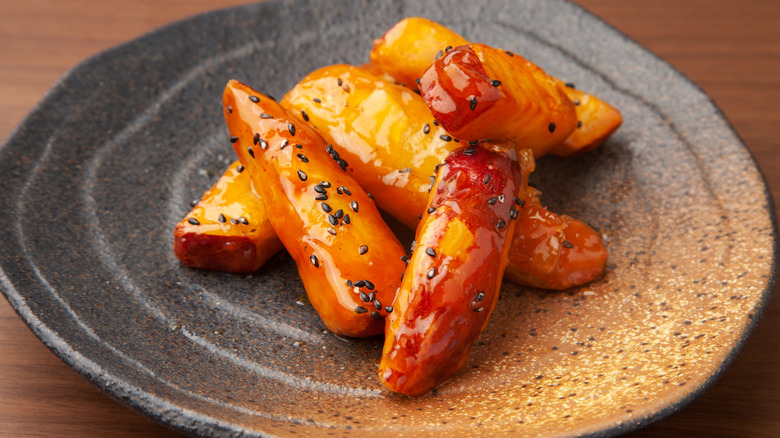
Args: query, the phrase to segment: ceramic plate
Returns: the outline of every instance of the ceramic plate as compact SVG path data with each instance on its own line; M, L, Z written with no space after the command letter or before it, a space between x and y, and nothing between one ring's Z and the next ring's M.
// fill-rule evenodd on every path
M734 357L760 316L774 283L776 249L772 208L765 183L748 151L707 96L674 69L579 7L560 0L396 2L322 0L271 2L208 13L172 25L87 60L63 77L0 149L0 286L11 304L40 339L74 369L119 400L178 430L203 435L362 435L367 432L380 436L505 435L611 435L646 425L686 405L714 381ZM462 373L426 397L414 400L384 391L375 376L382 340L346 340L329 333L309 305L291 259L283 253L257 274L240 276L187 269L172 254L173 226L234 158L222 117L220 97L225 83L233 77L279 98L310 70L332 63L366 62L373 39L406 15L434 18L470 39L522 53L548 71L620 107L625 119L623 127L600 149L571 161L552 157L541 159L533 180L550 209L588 221L602 234L611 255L606 276L592 284L562 292L546 292L505 283L497 309Z

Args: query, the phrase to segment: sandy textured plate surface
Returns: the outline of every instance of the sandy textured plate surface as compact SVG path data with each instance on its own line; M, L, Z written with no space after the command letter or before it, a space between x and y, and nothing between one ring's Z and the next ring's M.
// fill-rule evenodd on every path
M31 329L68 364L116 398L177 429L203 435L355 435L367 432L397 436L485 435L550 436L589 434L612 435L644 425L679 409L712 383L732 359L756 322L774 284L776 249L773 216L766 187L750 155L707 96L676 71L577 6L561 1L382 2L321 0L266 3L202 15L168 27L86 61L62 78L0 150L0 288ZM463 373L426 398L412 400L385 392L375 377L381 340L343 340L326 331L313 309L300 301L304 292L291 259L281 254L263 271L246 277L184 269L173 257L171 235L176 222L233 158L220 109L221 88L233 77L279 97L309 71L332 62L364 63L372 40L400 18L412 15L433 17L470 39L519 52L554 74L604 98L622 109L625 125L603 148L575 160L544 158L533 178L551 209L586 220L602 232L611 253L608 274L594 284L555 294L505 283L499 305Z

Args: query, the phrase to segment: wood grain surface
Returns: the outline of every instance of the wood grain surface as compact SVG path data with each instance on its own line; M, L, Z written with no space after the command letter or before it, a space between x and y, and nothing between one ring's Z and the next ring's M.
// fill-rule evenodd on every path
M715 100L756 158L767 179L777 205L780 194L780 145L777 132L780 124L780 0L576 0L582 5L675 66L699 85ZM236 0L24 0L0 0L0 139L5 139L60 75L85 58L175 20L204 11L244 3ZM44 436L49 437L166 437L179 435L114 402L60 361L27 329L5 300L0 299L0 437ZM680 412L628 437L780 437L780 299L774 299L738 358L711 390Z

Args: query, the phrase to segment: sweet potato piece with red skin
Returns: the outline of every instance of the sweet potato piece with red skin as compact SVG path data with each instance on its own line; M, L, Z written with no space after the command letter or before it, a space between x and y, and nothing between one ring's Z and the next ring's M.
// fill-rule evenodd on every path
M235 150L266 203L272 227L296 263L310 302L331 331L340 335L363 337L382 333L386 306L391 303L399 285L404 266L401 257L405 252L400 243L383 221L372 200L329 152L325 142L315 130L271 99L237 81L229 81L223 96L224 114ZM374 294L381 309L373 309L373 302L365 302L359 293ZM349 282L359 283L360 287L353 287Z
M576 127L576 109L556 80L532 63L517 55L479 44L470 44L455 48L433 63L424 73L420 81L420 88L423 98L436 119L447 131L457 138L467 141L491 139L515 141L520 147L533 149L535 157L539 157L564 140Z
M392 27L380 38L375 40L371 56L372 67L367 69L378 70L409 86L420 77L433 61L449 47L457 47L468 43L463 37L449 29L428 19L417 17L410 17L400 21ZM562 143L554 147L550 152L558 156L571 157L591 150L601 145L622 123L622 118L618 110L595 96L570 87L564 87L564 81L556 79L570 100L575 104L577 116L578 126Z
M379 369L380 380L389 389L414 397L422 396L451 377L465 364L472 345L484 329L496 305L518 210L513 198L522 190L523 176L517 163L502 153L476 147L456 150L447 157L439 171L426 213L416 232L417 243L408 265L400 290L393 304L394 310L386 320L385 342Z
M468 41L446 27L428 19L417 17L410 17L399 21L382 36L374 41L370 57L371 63L381 70L388 73L401 83L411 87L416 86L415 81L421 77L423 72L436 60L437 54L443 54L447 47L454 47L468 44Z
M260 198L255 194L249 174L245 172L239 162L234 162L224 173L212 188L206 191L194 208L176 226L174 232L174 253L185 266L236 273L247 273L255 271L283 247L270 223L267 212Z
M513 282L546 289L561 290L586 283L600 276L605 269L607 258L607 250L597 233L587 224L565 215L558 215L549 211L546 207L542 206L535 189L529 188L521 199L522 206L517 221L517 226L509 256L512 263L505 271L505 277Z
M578 121L575 130L560 144L551 149L550 153L566 158L573 157L592 150L602 145L622 124L622 115L617 109L597 97L565 85L564 90L571 101L575 104Z

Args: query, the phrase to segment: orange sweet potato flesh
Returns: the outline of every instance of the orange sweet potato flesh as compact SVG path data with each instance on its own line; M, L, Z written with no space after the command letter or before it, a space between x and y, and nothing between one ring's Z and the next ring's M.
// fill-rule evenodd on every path
M174 253L185 266L236 273L247 273L255 271L283 247L270 223L267 212L260 198L255 195L250 176L239 163L235 162L228 168L211 189L204 193L200 200L186 217L176 225L174 232Z
M308 120L350 165L358 182L375 197L380 207L411 228L416 228L421 214L425 212L431 178L437 165L453 150L458 148L463 144L441 139L448 135L440 126L436 126L421 97L402 86L386 82L359 68L345 65L337 65L318 70L307 76L283 98L282 104L300 114L305 113ZM581 265L567 264L567 259L561 259L557 270L533 269L528 263L529 255L516 251L511 252L509 271L517 274L510 277L513 281L530 285L554 285L556 289L565 283L568 287L593 280L602 273L607 252L601 245L602 252L593 254L593 264L601 269L594 269L583 261ZM599 238L595 231L587 227L582 230L583 242ZM521 209L519 214L533 223L532 210ZM523 241L523 251L545 251L548 247L528 248L528 241ZM526 231L522 228L516 233L515 240ZM555 228L542 228L552 233ZM513 149L515 144L503 145ZM588 269L580 273L582 265ZM555 278L560 273L565 279ZM578 283L572 283L571 279L577 279Z
M389 29L383 36L374 41L370 57L371 63L380 70L388 73L398 81L408 86L415 86L415 81L421 77L423 72L436 60L437 54L441 54L448 47L454 47L464 45L469 42L449 29L433 21L418 17L411 17L402 20Z
M372 200L347 171L346 163L334 157L324 141L315 130L271 99L237 81L229 81L223 96L224 114L235 150L266 203L271 224L277 235L296 263L310 302L330 330L340 335L363 337L382 333L384 326L384 317L399 285L404 266L401 257L406 252L382 219Z
M456 47L433 63L422 75L420 85L422 96L436 120L452 135L466 141L491 139L515 141L521 147L533 149L535 157L540 157L565 140L577 126L576 109L556 80L545 73L542 69L518 55L479 44L470 44Z
M575 105L578 120L577 127L562 143L554 147L550 152L555 155L570 158L592 150L602 145L622 124L622 115L618 110L595 96L565 85L564 90L569 98Z
M402 20L388 30L382 37L375 40L370 59L375 68L408 85L422 76L424 72L447 47L457 47L468 43L464 38L451 30L433 21L419 17L411 17ZM578 124L579 128L574 130L561 144L553 147L551 153L566 157L574 156L591 150L601 145L623 122L619 111L602 100L594 96L565 86L564 91L570 100L575 104ZM557 80L562 87L563 81Z
M523 183L520 167L508 157L481 147L458 149L447 157L440 169L426 214L417 230L417 243L408 265L400 290L393 304L395 310L387 319L383 352L378 372L381 382L389 389L414 397L422 396L451 377L465 364L472 345L484 329L496 305L512 234L515 229L518 206L513 202Z

